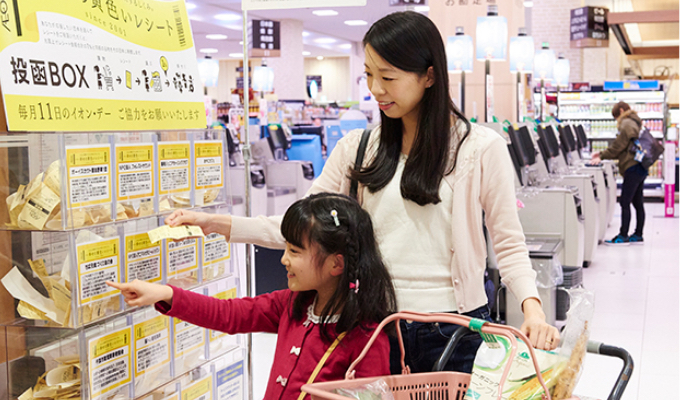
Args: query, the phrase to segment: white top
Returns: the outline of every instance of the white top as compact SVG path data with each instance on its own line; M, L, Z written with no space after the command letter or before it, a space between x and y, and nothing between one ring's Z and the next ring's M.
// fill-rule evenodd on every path
M420 206L412 201L406 200L401 196L400 185L407 156L402 154L395 173L388 185L377 193L364 192L362 207L371 215L377 241L386 264L391 274L396 292L399 309L406 309L419 312L443 312L457 309L450 268L452 243L451 214L453 195L451 188L444 181L440 187L439 194L442 201L435 205Z
M450 222L451 246L448 278L453 284L457 308L448 311L468 312L480 307L488 302L484 288L484 275L486 267L486 244L483 227L483 213L493 246L502 280L520 304L526 299L532 297L540 299L535 281L536 273L532 268L517 210L514 182L514 171L505 139L491 129L473 124L469 136L460 146L456 168L442 180L442 184L452 189ZM347 171L354 163L362 131L358 129L350 132L338 142L328 159L320 176L315 181L306 195L322 192L349 194L350 184ZM247 218L233 216L230 237L231 242L252 243L272 248L285 248L285 241L279 230L282 216ZM363 166L368 165L375 156L378 146L380 131L379 127L372 131L367 148ZM413 245L416 241L426 243L448 233L432 229L422 238L409 237L408 244ZM454 154L466 127L460 122L453 133L450 154ZM368 191L360 184L358 196L360 204L367 195ZM413 306L398 298L400 310L409 310ZM394 258L388 253L392 248L381 248L383 258ZM427 269L418 279L428 282L430 274ZM380 226L374 220L374 228L384 231L384 227Z

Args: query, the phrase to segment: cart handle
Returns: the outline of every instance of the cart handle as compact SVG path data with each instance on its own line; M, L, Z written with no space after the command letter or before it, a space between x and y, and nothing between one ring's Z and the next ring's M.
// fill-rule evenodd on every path
M623 367L612 390L608 396L608 400L620 400L632 374L634 367L634 363L632 357L629 352L622 348L609 345L599 342L589 341L587 345L587 351L590 353L611 356L620 358L624 363Z
M498 400L502 400L502 390L508 376L510 365L516 354L517 350L517 336L526 343L535 369L537 373L537 377L544 391L543 399L550 400L550 396L549 391L544 381L533 349L528 338L519 330L511 326L496 324L462 315L450 313L423 313L408 311L402 311L391 315L385 318L374 331L371 337L358 357L349 367L345 375L345 379L355 379L355 369L358 364L365 356L370 348L386 325L394 321L403 320L411 320L424 323L441 322L455 324L467 327L477 331L476 324L482 322L481 331L483 333L504 336L510 341L510 362L503 372L499 387ZM405 364L405 351L401 331L397 326L396 332L400 346L401 356L402 374L410 374L410 369Z

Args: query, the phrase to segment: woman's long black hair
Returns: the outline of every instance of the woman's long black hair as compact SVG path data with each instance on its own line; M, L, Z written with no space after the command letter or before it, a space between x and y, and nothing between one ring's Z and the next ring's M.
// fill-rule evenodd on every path
M339 194L319 193L297 201L291 205L285 214L281 226L281 232L288 243L301 248L316 246L318 269L327 255L340 254L344 257L344 269L336 290L322 311L320 316L322 336L330 341L341 332L350 331L356 327L368 328L367 323L378 323L396 310L396 296L389 272L384 264L375 239L373 227L369 214L352 198ZM292 318L299 321L306 317L307 307L316 295L316 291L306 291L293 295ZM329 332L328 319L339 313L340 315L334 332ZM359 291L350 288L350 284L359 280ZM336 225L332 210L336 210L339 226Z
M434 74L434 84L426 89L420 104L420 112L415 140L406 162L400 186L402 197L413 201L420 205L440 203L439 189L442 178L453 171L455 167L458 150L470 131L470 124L465 117L454 105L449 94L449 84L446 53L442 38L437 28L430 19L417 12L407 11L389 14L373 24L362 40L364 47L369 45L387 62L398 69L424 76L432 66ZM349 175L374 193L385 187L392 179L397 167L402 146L403 125L401 119L388 118L381 110L381 128L380 141L376 156L366 168L360 170L350 169ZM454 158L450 161L451 117L453 113L455 122L459 119L466 124L466 132L459 140L457 135L453 135L457 142Z

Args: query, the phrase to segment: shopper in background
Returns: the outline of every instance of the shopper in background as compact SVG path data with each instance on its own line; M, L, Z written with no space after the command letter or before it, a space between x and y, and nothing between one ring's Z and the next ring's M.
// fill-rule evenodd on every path
M623 177L623 182L619 199L621 210L621 227L619 232L613 239L604 241L609 245L643 244L643 231L645 219L644 200L643 192L645 179L649 173L634 157L634 153L629 150L633 142L639 138L642 122L638 114L626 103L621 101L612 107L612 115L617 121L618 135L608 148L600 153L596 152L592 154L591 162L598 165L602 159L618 159L618 166L619 172ZM630 209L631 201L636 211L636 227L634 233L629 236L631 213Z
M313 381L318 382L344 379L346 371L364 348L377 325L396 309L395 293L387 270L380 256L370 217L355 200L344 195L323 193L298 200L287 211L282 221L280 231L286 241L286 250L281 260L288 273L288 289L249 298L221 300L173 287L136 280L130 283L119 284L107 282L111 286L121 290L127 304L134 306L156 305L156 309L163 313L203 327L229 333L267 332L278 333L276 351L264 399L299 399L302 385L308 382L318 364L322 366ZM356 367L356 377L389 375L389 342L386 334L381 332L363 360ZM325 354L329 354L325 362L320 361Z
M326 192L349 194L352 178L359 182L358 200L373 220L379 245L394 282L399 309L423 312L455 312L490 321L484 284L486 249L483 225L483 214L493 242L502 280L522 305L525 317L522 327L534 346L543 349L554 349L559 341L559 331L546 323L517 212L512 166L505 142L495 131L469 123L454 106L450 97L446 55L440 32L430 20L418 12L392 13L375 23L364 36L365 64L368 87L379 103L382 124L371 132L363 165L353 168L363 130L352 131L339 141L309 193ZM284 240L277 234L279 217L249 218L200 214L179 210L166 219L168 225L195 224L223 233L230 241L255 243L267 247L283 247ZM413 372L426 372L431 370L457 326L402 321L401 327L407 353L406 362ZM477 334L467 335L455 351L445 369L470 372L481 337ZM399 350L392 340L391 372L400 373Z

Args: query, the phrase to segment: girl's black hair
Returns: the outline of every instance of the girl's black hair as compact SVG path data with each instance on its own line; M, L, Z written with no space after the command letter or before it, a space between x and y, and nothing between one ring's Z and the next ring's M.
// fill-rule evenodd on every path
M406 162L400 186L402 197L413 201L420 205L440 203L439 189L442 178L455 168L458 150L470 131L470 123L454 105L449 94L449 84L446 53L442 38L437 28L430 19L417 12L407 11L389 14L373 24L364 37L363 46L369 45L387 62L398 69L424 76L432 66L434 74L434 84L426 89L421 102L420 113L415 140ZM380 141L376 156L367 168L350 170L349 175L374 193L385 187L392 179L397 168L402 147L403 125L401 119L391 119L381 110L381 128ZM461 120L466 126L465 134L459 140L457 134L452 135L457 142L452 160L450 160L451 122L452 113L455 121Z
M321 267L321 260L329 255L340 254L344 257L344 269L335 292L320 314L321 331L324 338L330 341L340 333L350 331L358 326L368 330L368 322L380 323L385 317L396 311L396 297L390 276L380 254L374 235L373 227L369 214L352 198L344 195L327 193L319 193L297 201L291 205L285 214L281 226L281 232L288 243L305 249L313 245L317 246L317 267ZM291 314L293 319L300 320L306 317L307 306L316 295L316 291L306 291L293 295L294 299ZM329 318L339 313L339 318L334 332L329 332L328 325ZM359 288L357 292L350 288L350 284L359 280ZM331 213L332 209L337 212L338 227Z

